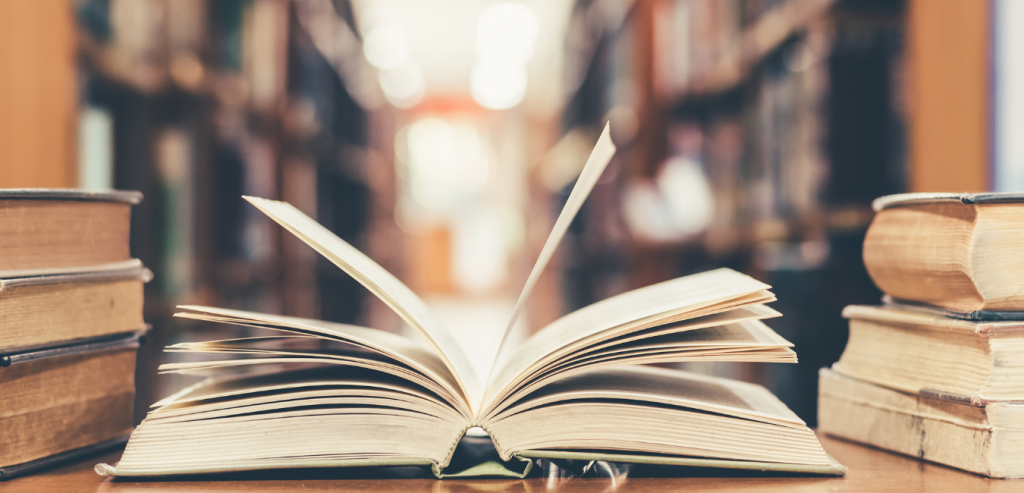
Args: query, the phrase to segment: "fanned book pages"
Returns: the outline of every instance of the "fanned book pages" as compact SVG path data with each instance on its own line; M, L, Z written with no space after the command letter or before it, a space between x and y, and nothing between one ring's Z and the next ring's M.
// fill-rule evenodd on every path
M515 347L499 326L493 333L499 352L490 375L477 375L458 342L416 294L374 262L287 203L247 197L252 204L348 273L397 312L422 337L419 341L369 328L282 316L196 306L179 307L178 317L270 329L280 335L173 345L167 350L207 354L211 360L164 365L161 371L208 374L212 377L156 404L133 435L118 465L97 464L100 474L129 477L164 476L288 468L393 465L429 465L438 477L478 475L528 475L535 458L598 460L754 469L840 476L846 471L824 452L812 430L773 395L760 386L674 370L634 366L639 364L702 361L796 362L792 346L761 321L780 314L765 305L775 299L766 284L728 269L714 270L645 287L601 301L560 318ZM515 310L514 319L563 234L615 151L606 127L554 227ZM489 434L497 452L496 461L452 463L468 430L478 426Z

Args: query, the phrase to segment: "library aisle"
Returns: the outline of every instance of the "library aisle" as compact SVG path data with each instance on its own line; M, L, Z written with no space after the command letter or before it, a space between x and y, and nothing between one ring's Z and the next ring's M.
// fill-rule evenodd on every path
M457 337L478 373L486 375L516 301L605 124L617 151L572 223L525 305L511 341L519 341L567 313L627 291L711 269L730 268L771 286L781 317L765 321L800 354L798 363L676 362L660 364L765 386L811 428L817 427L819 370L837 361L849 337L843 306L879 304L882 295L865 270L862 247L877 197L906 192L1024 191L1024 35L1024 8L1012 0L78 0L0 0L0 188L65 188L137 190L145 197L131 212L131 255L153 272L145 288L144 318L152 327L138 355L133 421L138 426L152 404L202 379L196 375L158 374L159 365L203 361L204 355L162 351L171 344L271 335L264 329L174 318L177 305L198 305L317 319L410 335L416 334L385 302L241 198L253 196L288 202L375 261L417 293ZM826 448L851 468L846 479L639 480L606 486L611 491L757 487L781 490L1010 488L978 478L823 437ZM101 482L78 465L1 486L4 492L65 484L66 489L163 490L160 483ZM501 486L529 491L584 489L584 484L535 480ZM417 482L414 487L461 490L489 489L493 484ZM193 483L192 489L230 490L236 483ZM367 479L344 484L370 491L380 486ZM254 480L251 489L279 487Z

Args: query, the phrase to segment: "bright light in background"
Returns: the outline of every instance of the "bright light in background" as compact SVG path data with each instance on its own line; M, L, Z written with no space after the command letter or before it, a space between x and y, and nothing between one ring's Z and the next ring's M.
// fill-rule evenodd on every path
M490 176L494 160L493 153L483 139L476 126L470 121L459 119L446 119L427 117L418 120L398 133L396 140L396 148L399 152L399 157L406 167L406 185L417 206L438 213L448 213L457 208L468 197L481 194Z
M524 4L509 2L501 2L490 5L479 15L477 26L476 51L480 61L496 62L500 61L510 64L525 65L532 58L535 40L538 33L538 20L532 9Z
M452 253L453 279L458 287L466 292L475 293L485 292L498 286L508 273L508 246L501 214L488 207L476 207L457 217L453 224L453 249Z
M398 218L400 226L408 232L424 231L442 224L451 234L451 281L460 291L468 293L486 293L499 287L508 275L509 253L522 241L521 220L514 209L502 204L494 189L511 185L495 181L496 155L484 127L471 117L460 115L421 117L398 132L395 143L403 199L399 203Z
M478 62L473 68L470 77L470 85L472 97L481 105L490 109L505 109L513 107L521 102L525 97L528 77L526 68L522 66L512 66L504 64L498 64Z
M379 73L379 80L386 97L391 104L400 108L411 108L421 101L425 93L425 79L419 66L411 60L407 60L393 69L383 70Z
M421 101L426 91L426 81L421 67L410 57L408 40L397 13L384 1L366 2L360 14L360 28L366 34L363 41L363 53L367 61L379 71L378 80L387 100L393 105L400 108L411 108Z
M538 33L538 20L532 9L525 4L512 2L497 2L485 8L478 17L476 47L477 59L470 76L471 95L480 105L490 109L507 109L517 105L525 98L527 82L526 65L533 56L534 43Z
M384 25L373 28L364 38L363 53L370 64L379 69L384 70L394 69L401 65L407 58L407 40L400 26L394 25Z

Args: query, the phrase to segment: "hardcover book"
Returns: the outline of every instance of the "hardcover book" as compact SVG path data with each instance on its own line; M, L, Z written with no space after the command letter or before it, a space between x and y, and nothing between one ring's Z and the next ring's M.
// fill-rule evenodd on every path
M1020 219L1024 210L1024 193L955 194L915 193L881 197L872 204L877 213L867 232L863 250L864 263L872 279L881 290L896 299L930 304L961 312L990 311L1024 311L1024 295L1019 286L1024 273L1024 223Z
M828 369L821 369L819 383L819 429L828 434L991 477L1002 478L1024 478L1024 439L1024 403L997 402L979 405L935 395L903 392L842 375Z
M0 278L7 278L70 273L97 270L96 266L111 264L110 268L127 268L139 265L129 253L129 235L131 207L141 201L142 193L132 191L112 191L96 192L74 189L2 189L0 193Z
M908 392L943 396L977 404L993 401L1024 401L1024 358L1020 349L1024 343L1024 321L968 321L891 307L852 306L844 308L843 316L849 319L850 334L847 346L833 369L841 374Z
M3 354L0 358L0 441L0 480L5 480L62 461L84 456L97 450L123 444L132 430L132 414L135 392L134 377L137 349L142 331L113 338L98 338L70 346Z
M0 353L18 352L55 346L65 346L90 339L134 332L145 329L146 325L143 319L143 287L152 277L152 273L136 260L119 265L96 266L94 270L68 274L34 276L0 279Z
M167 350L206 354L214 359L165 365L161 371L210 374L210 378L154 405L131 439L118 465L97 464L99 474L122 477L166 476L275 469L389 465L428 465L438 477L492 475L525 476L537 458L597 460L766 470L841 476L846 470L825 453L812 430L773 395L761 386L668 369L633 365L685 361L796 362L792 346L761 321L780 314L765 305L775 299L765 283L725 268L672 280L621 294L561 317L516 346L507 335L554 250L615 151L606 127L542 250L504 330L493 331L498 349L489 375L477 375L459 343L418 296L372 260L287 203L247 197L253 205L344 270L397 312L422 337L414 339L368 328L298 318L197 306L179 306L178 317L270 329L276 336L176 344ZM499 460L453 466L453 459L465 434L483 431L492 439Z

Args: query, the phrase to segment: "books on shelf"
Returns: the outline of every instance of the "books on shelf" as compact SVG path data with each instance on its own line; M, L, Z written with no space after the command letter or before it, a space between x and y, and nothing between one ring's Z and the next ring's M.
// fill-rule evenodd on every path
M1024 194L991 193L987 194L904 194L879 198L873 203L877 214L868 231L864 246L864 261L873 280L886 294L883 306L847 306L842 313L849 321L849 342L838 362L820 372L819 427L827 433L992 477L1023 477L1024 403L1024 289L1024 265L1019 244L1024 237Z
M248 197L252 204L348 273L397 312L423 339L415 340L373 329L290 317L195 306L179 306L179 317L269 329L273 336L177 344L167 350L208 354L210 360L164 365L162 371L212 375L208 379L158 403L135 431L118 465L97 464L99 474L122 477L166 476L269 469L391 465L429 465L438 477L484 475L526 476L537 458L600 460L784 471L836 475L846 471L824 452L811 429L763 387L674 370L631 365L683 361L743 361L796 362L791 346L760 320L780 315L764 304L775 300L766 284L725 268L672 280L615 296L559 318L516 347L505 336L566 229L615 150L605 129L569 198L529 278L505 331L492 335L500 342L490 375L477 375L455 336L442 325L419 297L376 263L287 203ZM499 460L453 466L452 460L469 429L482 427L493 441Z
M141 199L139 192L94 192L66 189L0 189L0 396L0 480L8 479L60 461L81 457L98 449L124 443L132 429L136 353L140 338L147 328L143 320L143 286L153 275L129 254L130 207Z

